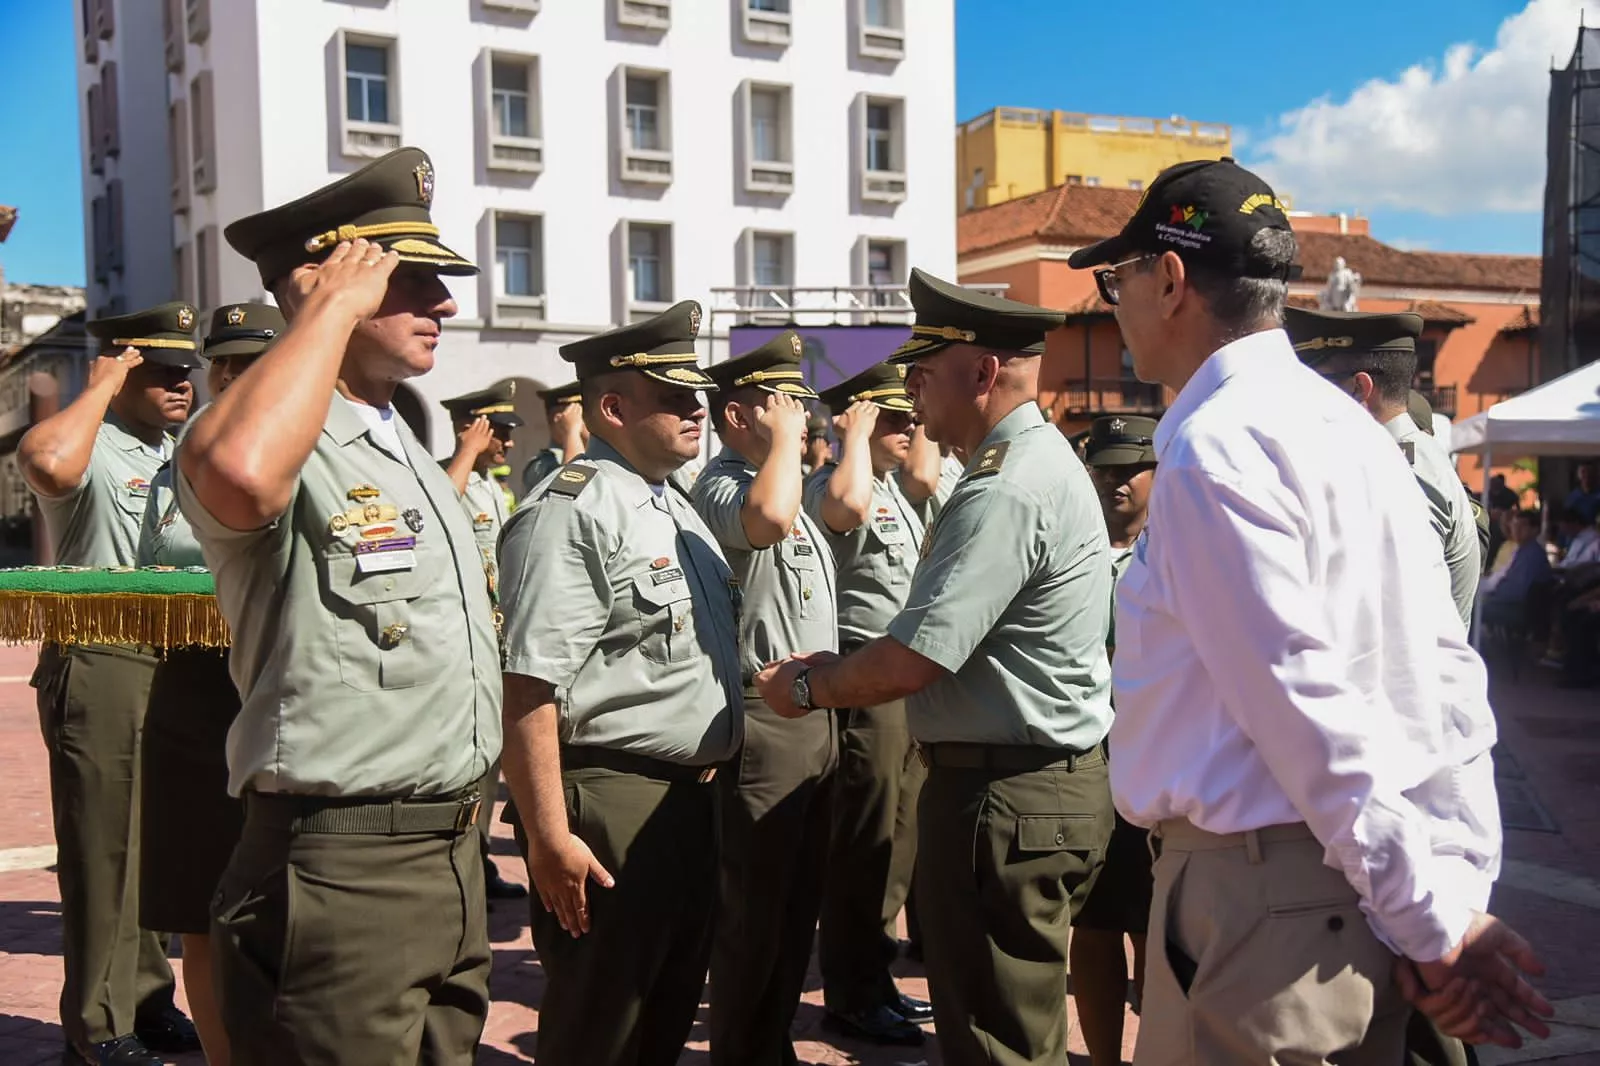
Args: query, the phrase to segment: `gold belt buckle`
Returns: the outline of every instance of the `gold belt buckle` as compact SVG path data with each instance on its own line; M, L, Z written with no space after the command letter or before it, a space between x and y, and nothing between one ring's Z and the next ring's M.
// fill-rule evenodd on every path
M463 805L458 814L456 827L457 831L464 831L475 824L481 809L482 801L481 797L473 800L470 805Z
M705 784L713 781L716 775L717 769L715 765L704 767L697 779L697 783Z

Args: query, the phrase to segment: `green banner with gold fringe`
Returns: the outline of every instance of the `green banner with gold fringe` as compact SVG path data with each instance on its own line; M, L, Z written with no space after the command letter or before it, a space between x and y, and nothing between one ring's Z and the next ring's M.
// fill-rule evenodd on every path
M218 608L211 574L205 569L26 567L0 570L0 640L9 643L136 643L168 648L186 646L227 647L229 630Z

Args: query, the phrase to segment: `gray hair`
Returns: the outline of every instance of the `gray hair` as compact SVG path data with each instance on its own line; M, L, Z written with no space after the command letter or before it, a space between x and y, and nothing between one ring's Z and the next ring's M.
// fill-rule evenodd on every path
M1296 255L1297 245L1292 232L1280 229L1264 229L1252 235L1248 253L1251 261L1276 269L1274 277L1243 277L1199 264L1186 264L1188 281L1200 296L1227 336L1236 337L1281 325L1288 293L1287 272Z

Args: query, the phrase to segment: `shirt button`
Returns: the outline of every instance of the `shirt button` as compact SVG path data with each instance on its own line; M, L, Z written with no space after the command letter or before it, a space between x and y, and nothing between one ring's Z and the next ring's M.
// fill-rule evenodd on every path
M1064 834L1058 832L1055 837L1055 842L1058 846L1064 844L1065 840Z
M393 579L386 579L384 586L385 591L393 591L395 587L395 583Z
M803 599L808 600L812 598L812 590L808 587L803 589L803 594L802 592Z
M1342 930L1344 923L1341 916L1335 915L1329 918L1327 922L1327 926L1329 930L1336 933Z

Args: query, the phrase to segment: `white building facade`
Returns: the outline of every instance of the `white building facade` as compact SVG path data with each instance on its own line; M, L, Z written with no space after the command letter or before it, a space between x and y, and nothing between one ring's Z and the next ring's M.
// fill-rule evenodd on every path
M706 305L711 332L751 318L725 310L761 306L759 321L852 322L884 317L832 313L842 309L905 306L898 292L913 264L950 277L954 272L954 1L896 0L82 0L81 27L103 54L83 65L86 217L110 180L120 180L120 214L88 232L90 262L114 245L121 267L91 278L90 313L184 296L202 306L263 296L260 278L221 238L232 220L298 197L403 144L426 149L438 175L432 214L445 242L481 265L479 279L449 279L458 306L433 372L413 383L435 452L450 449L448 422L436 401L508 376L526 382L517 399L530 423L522 449L542 444L544 420L532 390L572 379L558 346L692 297ZM111 116L120 121L120 156L92 168L92 129L103 145ZM105 54L114 54L118 113L105 115ZM707 355L728 357L712 338Z

